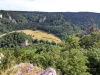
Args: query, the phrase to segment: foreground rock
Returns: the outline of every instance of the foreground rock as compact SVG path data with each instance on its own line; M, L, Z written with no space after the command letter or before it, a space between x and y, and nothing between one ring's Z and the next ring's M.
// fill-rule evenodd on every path
M1 64L1 60L4 56L1 52L0 54L0 62Z
M21 63L21 64L14 66L11 70L10 68L9 72L13 71L12 72L11 74L16 75L56 75L56 72L54 68L48 68L45 70L43 70L37 67L32 65L33 64L27 63ZM17 74L14 74L15 73Z

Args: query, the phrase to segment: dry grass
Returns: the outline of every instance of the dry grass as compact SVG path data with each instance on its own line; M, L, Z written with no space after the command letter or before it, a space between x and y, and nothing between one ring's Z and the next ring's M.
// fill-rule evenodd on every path
M55 41L53 42L60 43L62 41L57 37L51 34L48 34L48 33L37 30L34 31L30 30L19 30L16 32L21 32L21 31L27 34L32 36L34 40L35 39L42 40L40 39L44 40L48 40L50 42ZM1 37L7 34L4 34L0 36ZM13 32L15 32L14 30ZM12 33L12 32L11 31L11 33Z

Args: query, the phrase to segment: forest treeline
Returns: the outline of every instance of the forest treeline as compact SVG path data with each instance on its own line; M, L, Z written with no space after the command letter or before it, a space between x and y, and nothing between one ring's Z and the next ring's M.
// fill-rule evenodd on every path
M36 29L44 31L50 33L54 34L59 37L62 38L63 38L68 35L81 32L81 31L86 29L87 28L91 26L98 28L100 27L99 24L100 26L100 15L99 13L83 12L73 13L75 12L35 12L19 11L6 11L2 10L1 9L0 14L2 14L2 18L0 18L0 34L11 31L15 30L28 29L36 30Z

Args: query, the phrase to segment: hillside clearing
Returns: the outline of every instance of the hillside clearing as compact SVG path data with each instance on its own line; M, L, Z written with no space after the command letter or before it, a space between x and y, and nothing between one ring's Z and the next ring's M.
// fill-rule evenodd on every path
M53 42L60 43L62 41L57 37L52 34L49 34L45 32L38 30L33 31L31 30L19 30L17 31L13 31L9 33L18 32L23 32L27 34L27 35L31 35L33 39L44 40L46 41L47 40L50 42L55 41ZM7 34L3 34L1 35L0 36L1 37L5 35Z

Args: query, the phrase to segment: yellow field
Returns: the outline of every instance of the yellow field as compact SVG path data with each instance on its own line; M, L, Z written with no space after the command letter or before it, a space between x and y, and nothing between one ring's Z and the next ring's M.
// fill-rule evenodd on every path
M55 41L53 42L60 43L62 41L57 37L51 34L48 34L48 33L37 30L34 31L30 30L19 30L15 32L17 32L23 32L27 34L32 36L34 40L35 39L42 40L40 39L44 40L48 40L50 42ZM1 37L7 34L4 34L0 36ZM16 31L12 31L14 32ZM11 31L11 33L12 33L12 32Z

